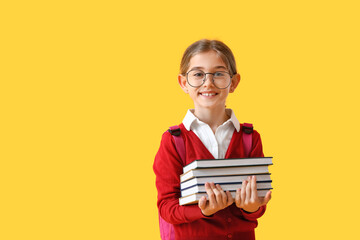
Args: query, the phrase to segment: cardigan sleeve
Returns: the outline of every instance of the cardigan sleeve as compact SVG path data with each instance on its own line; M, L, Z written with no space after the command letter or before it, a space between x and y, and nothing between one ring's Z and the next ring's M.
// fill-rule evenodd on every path
M188 223L203 218L207 218L201 212L200 208L196 205L184 206L179 206L179 199L181 195L180 188L180 176L182 173L183 165L180 157L176 150L173 138L169 132L165 132L162 137L159 149L155 157L155 160L153 165L153 169L156 176L156 184L158 195L157 205L159 210L159 213L164 220L170 223L175 224Z
M250 157L253 158L260 157L264 157L263 151L261 138L259 133L258 132L254 130L253 132L252 145L252 149L250 153Z
M244 218L250 221L254 221L258 218L259 218L264 214L266 209L266 205L262 206L256 211L257 212L249 213L247 212L242 209L239 210L241 211Z
M237 208L235 204L233 204L233 213L239 217L243 218L250 221L256 221L256 219L261 217L265 212L266 208L266 204L265 206L261 206L256 212L251 213L247 212L242 209ZM252 142L252 148L250 153L250 157L253 158L260 157L264 157L261 139L260 134L256 131L254 129L253 133Z

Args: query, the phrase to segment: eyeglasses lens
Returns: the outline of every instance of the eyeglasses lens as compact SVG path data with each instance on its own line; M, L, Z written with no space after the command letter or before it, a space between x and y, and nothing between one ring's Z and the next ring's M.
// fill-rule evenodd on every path
M213 82L215 86L216 87L222 89L226 88L230 85L231 77L229 73L221 71L212 74ZM205 81L206 75L203 71L199 70L190 70L192 71L188 72L187 77L189 84L194 87L198 87L202 85Z

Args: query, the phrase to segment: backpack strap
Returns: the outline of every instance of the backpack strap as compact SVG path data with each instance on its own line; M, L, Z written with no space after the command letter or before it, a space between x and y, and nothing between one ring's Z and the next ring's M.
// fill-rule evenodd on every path
M174 140L176 149L181 159L184 166L185 166L185 146L181 131L179 126L173 126L168 129ZM162 240L175 240L175 233L173 225L167 222L161 217L160 212L159 213L159 219L160 235Z
M169 131L173 138L175 142L176 149L181 159L184 166L186 165L186 157L185 146L184 141L182 136L180 127L177 125L175 126L170 127L168 131Z
M242 137L244 149L245 155L246 157L250 157L250 153L252 148L252 141L253 125L249 123L246 123L242 124L242 130L243 132Z

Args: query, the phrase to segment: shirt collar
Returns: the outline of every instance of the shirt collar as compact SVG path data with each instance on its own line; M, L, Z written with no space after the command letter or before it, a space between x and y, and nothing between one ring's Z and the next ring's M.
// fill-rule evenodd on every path
M240 124L234 113L235 112L231 109L227 109L225 110L227 115L231 117L230 118L228 121L231 121L233 124L237 132L241 131L240 130Z
M193 109L189 109L186 114L183 120L183 124L188 131L190 131L191 127L190 129L192 123L197 120L198 120L192 112L193 111L195 110Z
M194 109L189 109L186 114L186 115L183 120L183 124L185 128L189 131L191 130L191 126L195 120L196 121L199 123L201 122L193 113ZM229 120L226 121L230 121L234 126L237 132L241 131L240 130L240 124L233 111L231 110L233 109L225 109L227 115L230 116Z

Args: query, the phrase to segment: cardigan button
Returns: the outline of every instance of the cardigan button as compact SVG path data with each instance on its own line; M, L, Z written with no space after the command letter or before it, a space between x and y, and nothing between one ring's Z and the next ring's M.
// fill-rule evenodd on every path
M229 239L232 238L232 234L228 234L227 236Z
M231 223L233 221L231 220L233 219L229 218L227 219L228 223Z

